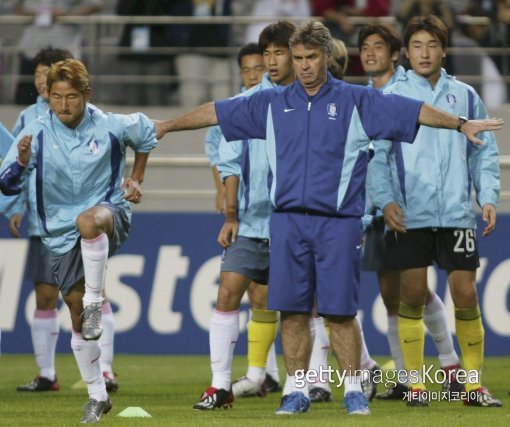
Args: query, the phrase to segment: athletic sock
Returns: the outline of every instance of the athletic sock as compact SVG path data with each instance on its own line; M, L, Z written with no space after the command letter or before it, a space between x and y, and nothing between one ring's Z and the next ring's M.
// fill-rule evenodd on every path
M108 302L102 305L102 322L103 332L99 340L99 344L101 351L100 364L102 372L106 372L113 375L112 365L114 352L114 338L115 334L114 327L114 318L111 304Z
M371 369L375 367L376 363L371 357L369 352L365 341L363 329L359 316L356 316L357 321L359 326L361 342L361 348L360 369Z
M319 374L328 368L328 355L330 347L330 343L329 338L323 317L312 318L313 324L313 328L315 331L315 337L313 341L312 351L308 370L317 373L316 379L309 383L309 389L319 387L331 392L331 388L327 378L319 378ZM309 378L315 378L315 375Z
M452 335L449 329L446 316L446 310L444 305L438 295L434 291L430 300L426 304L423 318L424 323L432 338L439 354L438 356L442 367L450 366L459 364L459 358L454 348Z
M105 401L108 395L107 394L104 380L99 363L100 353L101 352L97 341L85 341L79 333L72 331L71 346L82 378L87 386L89 397L98 401Z
M39 369L39 375L53 381L55 380L55 351L59 333L59 325L58 312L56 309L48 310L37 310L36 308L31 329L32 340L36 362Z
M398 316L392 315L388 317L388 327L387 336L391 354L394 361L397 372L405 369L404 365L402 352L400 344L398 328Z
M300 381L296 381L296 377L293 375L287 375L285 385L283 391L283 397L294 392L299 392L304 393L305 397L309 398L308 386L305 378L301 379Z
M279 371L276 354L275 344L274 341L270 348L268 354L266 368L266 373L271 376L272 379L278 383L280 383Z
M349 392L362 392L361 381L361 377L360 375L352 376L347 376L346 374L344 382L344 396Z
M268 352L276 337L278 326L278 312L270 310L253 309L251 319L248 325L248 365L249 367L247 375L248 379L258 384L262 384L265 378L265 369L267 362Z
M455 319L457 340L462 353L463 367L466 371L476 372L478 377L478 381L475 380L473 374L469 375L470 379L465 383L466 391L475 390L481 386L480 376L484 358L484 329L482 324L481 313L478 304L472 308L455 308Z
M410 306L400 302L398 324L399 336L405 368L409 372L414 371L412 375L421 373L423 369L424 359L424 335L425 331L424 327L423 318L424 306ZM407 384L414 389L426 389L420 374L414 383L414 379L412 384Z
M234 350L239 336L239 310L227 312L222 312L214 309L211 319L209 337L211 362L212 378L212 387L219 389L229 390L231 386L231 370Z
M104 233L93 239L81 239L81 248L85 280L85 294L83 298L83 302L84 306L103 301L104 279L105 279L107 260L108 256L109 242L107 235Z

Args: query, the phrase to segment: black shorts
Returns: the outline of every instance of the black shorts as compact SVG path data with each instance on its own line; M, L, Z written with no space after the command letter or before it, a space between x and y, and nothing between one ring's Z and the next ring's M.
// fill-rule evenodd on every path
M385 224L384 217L376 217L370 227L368 227L365 233L362 255L361 266L362 271L368 271L381 272L385 270L385 254L386 254L384 242Z
M475 229L447 228L424 228L408 230L404 233L396 233L389 230L385 235L386 261L386 268L398 270L427 267L436 262L439 267L447 271L461 270L474 271L479 267L479 260Z

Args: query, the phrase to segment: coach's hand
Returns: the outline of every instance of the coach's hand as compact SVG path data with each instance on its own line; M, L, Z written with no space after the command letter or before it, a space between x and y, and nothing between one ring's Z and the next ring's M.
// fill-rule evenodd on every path
M476 136L479 132L486 131L495 131L499 130L503 127L504 121L498 118L490 118L492 119L476 120L469 120L464 123L461 127L461 131L473 144L478 145L483 145L483 142Z
M385 222L388 227L393 231L401 233L406 233L406 229L404 219L404 215L402 210L397 204L392 202L386 205L383 210Z

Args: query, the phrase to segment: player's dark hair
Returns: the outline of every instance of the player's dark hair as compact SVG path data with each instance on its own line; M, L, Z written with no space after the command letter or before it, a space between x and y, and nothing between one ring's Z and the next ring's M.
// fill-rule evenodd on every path
M289 47L289 41L296 28L295 24L287 20L282 20L269 25L264 28L261 32L259 36L258 45L261 52L264 52L271 43L277 46Z
M39 65L44 65L49 67L53 64L60 61L73 58L73 56L69 50L65 49L58 49L48 46L48 47L41 49L36 55L33 60L34 69Z
M407 49L409 46L409 42L413 34L423 30L436 36L441 43L443 49L446 49L448 42L448 30L444 23L435 15L429 15L427 16L415 16L409 21L404 31L403 36L404 43Z
M386 24L369 24L362 27L359 32L358 37L358 49L361 50L363 44L366 38L374 34L378 35L382 38L389 48L392 55L395 52L400 53L402 46L402 41L398 33L394 27Z
M240 68L242 60L245 56L252 55L256 55L254 54L262 55L262 51L259 48L258 44L254 43L249 43L243 46L242 46L238 53L237 57L237 61Z

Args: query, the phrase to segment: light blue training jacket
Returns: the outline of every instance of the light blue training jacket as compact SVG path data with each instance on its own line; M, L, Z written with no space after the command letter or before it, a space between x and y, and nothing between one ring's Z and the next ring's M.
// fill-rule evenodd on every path
M23 215L26 207L28 214L28 232L29 236L40 236L37 214L35 183L35 174L26 181L23 191L19 195L13 196L0 195L0 210L8 219L16 213ZM19 115L12 131L14 138L18 136L28 123L40 116L45 114L49 109L49 104L43 97L38 96L35 104L33 104L24 109Z
M372 201L370 193L367 188L366 201L366 205L365 214L362 219L363 223L363 229L366 230L370 225L375 218L383 215L381 210L376 207ZM406 72L403 66L396 67L392 76L388 82L384 86L376 89L382 92L391 85L404 75ZM369 178L373 167L371 161L369 161L367 169L367 181ZM374 87L371 78L367 85L368 87Z
M211 167L217 165L219 161L219 153L218 153L220 141L222 137L221 128L217 125L209 128L206 133L204 140L204 150L207 157L209 161Z
M271 212L271 202L269 196L269 182L270 178L269 167L266 150L266 144L258 140L239 140L228 143L222 135L219 147L219 158L218 169L223 180L230 176L237 176L239 180L238 203L239 235L251 238L260 238L265 239L269 238L269 219ZM261 83L238 95L244 97L275 86L269 79L268 74L264 74Z
M375 155L371 162L372 171L366 185L369 193L376 206L383 208L390 202L396 202L404 211L406 227L410 229L429 227L438 227L473 228L477 226L471 193L474 187L478 204L482 206L488 203L498 206L500 187L499 153L493 132L483 132L477 136L485 143L480 146L472 144L463 134L454 130L438 129L421 126L413 144L383 142L375 145ZM443 70L434 90L426 79L409 70L404 76L385 91L423 100L439 109L458 116L465 116L469 119L484 119L488 117L486 109L478 95L472 87L457 80Z
M25 127L29 123L33 120L47 112L49 108L49 105L47 100L40 96L38 96L35 104L33 104L21 111L13 128L12 132L15 137L17 137Z
M154 124L144 115L140 113L125 115L106 113L91 106L86 108L85 114L80 124L74 129L67 128L49 109L44 115L29 123L13 143L0 169L0 190L7 194L15 194L20 192L26 175L33 171L36 180L37 210L40 231L44 244L56 255L61 255L69 251L76 244L79 234L75 224L76 219L81 212L102 202L106 202L124 209L130 219L131 215L130 203L123 199L124 193L121 188L125 166L125 157L127 146L140 153L150 152L157 144ZM32 135L32 153L28 167L22 167L17 161L17 143L23 135Z

